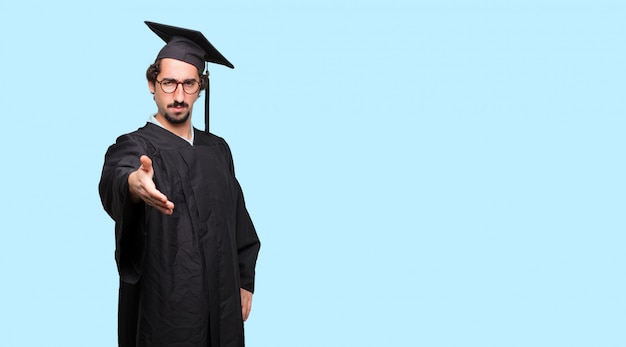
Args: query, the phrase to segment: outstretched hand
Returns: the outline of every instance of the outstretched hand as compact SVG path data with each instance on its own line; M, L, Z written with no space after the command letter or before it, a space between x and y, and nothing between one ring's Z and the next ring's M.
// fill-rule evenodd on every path
M142 201L167 215L171 215L173 213L174 205L164 194L157 190L153 180L154 172L151 159L147 155L142 155L140 158L141 166L135 171L130 174L128 178L128 184L131 201L136 202Z

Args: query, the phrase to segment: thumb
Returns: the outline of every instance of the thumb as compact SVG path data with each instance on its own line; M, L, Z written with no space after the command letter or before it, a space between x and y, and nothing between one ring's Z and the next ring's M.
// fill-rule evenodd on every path
M146 155L142 155L140 158L141 166L140 168L144 171L147 172L151 172L152 170L152 163L151 159L147 156Z

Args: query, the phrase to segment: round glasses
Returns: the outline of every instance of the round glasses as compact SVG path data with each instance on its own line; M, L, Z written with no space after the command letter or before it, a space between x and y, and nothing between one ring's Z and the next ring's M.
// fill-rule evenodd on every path
M160 81L156 80L156 82L160 84L162 91L168 94L174 93L177 89L179 84L182 85L183 91L187 94L194 94L198 91L200 86L198 81L194 79L190 79L182 81L178 81L174 79L167 79L167 78Z

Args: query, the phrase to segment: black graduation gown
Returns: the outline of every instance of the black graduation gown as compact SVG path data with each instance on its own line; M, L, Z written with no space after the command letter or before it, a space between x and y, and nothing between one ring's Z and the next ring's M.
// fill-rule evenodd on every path
M119 342L121 347L136 346L242 347L244 343L240 288L254 292L255 265L260 245L255 229L246 209L241 189L235 177L231 152L223 138L194 129L194 146L172 133L156 125L149 123L133 133L120 136L106 153L99 189L104 208L115 222L116 260L120 277L119 308ZM173 215L165 215L143 203L133 204L128 196L128 175L140 166L139 157L145 154L152 159L156 187L175 204Z

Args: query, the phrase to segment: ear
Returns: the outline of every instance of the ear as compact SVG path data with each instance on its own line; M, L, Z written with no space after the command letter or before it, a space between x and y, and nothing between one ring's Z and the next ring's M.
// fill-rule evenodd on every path
M155 83L151 81L148 81L148 86L151 94L155 94Z

